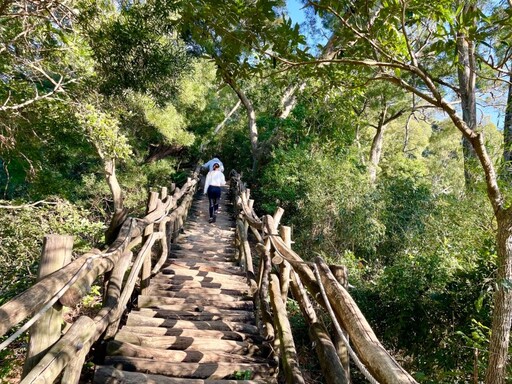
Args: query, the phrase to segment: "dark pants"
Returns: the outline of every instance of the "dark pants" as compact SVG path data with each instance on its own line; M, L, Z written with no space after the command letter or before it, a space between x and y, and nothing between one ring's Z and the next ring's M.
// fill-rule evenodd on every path
M220 199L221 193L221 188L217 186L209 186L207 192L209 200L209 214L210 218L212 218L217 215L216 214L218 209L218 200Z

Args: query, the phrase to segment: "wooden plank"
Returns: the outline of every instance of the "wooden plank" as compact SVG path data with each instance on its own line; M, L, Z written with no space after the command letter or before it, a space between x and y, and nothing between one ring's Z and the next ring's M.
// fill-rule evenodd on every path
M167 297L145 296L140 295L138 298L138 307L140 308L155 307L165 309L181 311L197 311L195 310L210 312L215 308L215 310L224 309L231 309L252 311L254 308L252 301L245 300L229 300L217 301L213 298L206 297L199 299L191 298L177 298Z
M236 282L247 285L245 277L240 276L223 274L219 273L205 271L201 271L178 269L173 270L167 269L168 270L163 270L154 277L154 279L162 279L164 278L176 280L187 280L219 282L225 281Z
M126 325L133 326L141 326L164 327L170 329L174 328L183 329L195 329L212 330L231 331L242 332L248 334L258 334L259 330L256 326L245 322L215 321L196 321L173 319L148 317L132 311L128 316Z
M177 291L185 288L211 288L231 290L248 290L248 285L239 283L226 281L222 282L210 282L206 281L186 280L157 279L156 279L152 279L152 287L156 287L158 289L168 289Z
M158 374L167 376L184 378L221 379L231 379L235 377L236 372L250 372L252 380L273 377L276 373L277 369L269 364L265 364L261 363L257 364L233 362L197 363L193 363L181 362L177 363L158 361L151 359L146 359L116 356L110 356L105 359L105 365L112 365L119 369L134 371L140 371L151 374Z
M191 329L169 328L145 326L123 326L122 331L125 332L131 332L135 334L141 335L170 336L176 336L185 337L202 338L228 340L241 341L250 340L254 342L256 340L261 342L261 338L256 335L249 335L239 332L216 330L203 330Z
M158 349L158 348L143 347L129 343L123 342L116 340L112 340L107 345L107 354L110 356L119 356L143 358L162 360L168 362L193 362L197 363L234 362L241 362L251 364L257 364L261 363L272 364L274 363L263 357L242 355L233 354L219 351L171 350Z
M94 380L94 384L277 384L277 379L268 379L255 381L251 380L209 380L197 379L175 378L171 378L164 376L133 372L123 371L110 366L98 366L95 371Z
M249 296L247 291L222 289L216 288L197 288L175 287L180 290L160 290L153 287L150 291L150 295L161 297L168 297L198 299L206 297L216 300L225 300L229 301L246 300L252 300L252 296Z
M222 340L216 339L196 339L192 337L168 336L154 336L136 335L130 332L126 332L122 329L115 335L115 340L144 347L165 349L182 350L211 351L218 351L236 354L255 355L259 355L267 349L260 346L244 341Z
M189 304L167 305L163 305L147 307L143 307L139 308L141 311L147 309L152 309L160 311L174 312L181 313L205 313L212 314L221 315L228 310L232 313L252 313L252 308L250 311L245 308L238 309L236 308L227 308L225 309L215 306L196 304L191 303Z
M174 258L169 258L164 265L164 267L175 265L180 265L194 268L198 266L211 266L221 268L230 268L240 270L240 267L235 264L234 262L230 261L217 261L205 258L198 259L196 258L189 258L191 259L183 258L178 259Z
M245 277L245 272L241 270L238 266L227 264L223 266L218 263L213 262L209 263L205 262L180 262L180 260L176 260L175 262L172 262L167 266L161 269L162 274L168 274L167 270L168 271L174 271L174 274L189 275L197 275L206 272L232 276L240 276Z

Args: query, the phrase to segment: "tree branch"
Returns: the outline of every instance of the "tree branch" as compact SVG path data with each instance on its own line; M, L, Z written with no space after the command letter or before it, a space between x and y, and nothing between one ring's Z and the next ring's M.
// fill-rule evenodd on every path
M0 209L5 209L14 210L32 207L39 205L45 204L46 205L56 205L60 203L56 202L49 202L45 200L42 200L31 203L30 203L19 205L0 205Z

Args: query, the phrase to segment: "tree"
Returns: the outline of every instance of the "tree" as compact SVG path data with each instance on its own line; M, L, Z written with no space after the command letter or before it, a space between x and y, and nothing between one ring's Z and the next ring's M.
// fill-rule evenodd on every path
M253 162L253 171L255 171L262 153L259 141L258 127L256 120L256 110L244 87L244 83L264 68L268 68L267 61L263 60L259 50L264 51L278 45L290 48L288 40L279 41L272 38L277 34L286 33L295 40L299 39L298 28L290 30L290 22L284 22L277 11L284 5L283 0L258 0L257 2L251 1L227 2L218 1L207 3L193 1L187 2L180 12L181 19L179 20L185 40L194 45L197 51L209 57L215 62L219 78L233 90L246 110Z
M112 195L114 212L111 218L109 226L105 234L106 243L110 243L117 237L117 231L126 218L127 214L127 210L123 202L122 190L117 178L116 171L116 160L126 159L132 151L128 145L126 137L119 132L119 123L116 118L95 108L92 104L85 104L79 110L77 118L86 132L87 136L96 149L98 154L102 161L106 180Z
M481 54L485 52L488 65L494 59L492 52L484 49L492 37L489 18L484 14L482 6L475 2L465 1L441 1L433 3L393 0L370 2L334 2L327 0L309 1L305 3L321 16L335 19L340 38L337 45L337 58L329 60L317 60L303 56L295 59L273 56L289 68L297 65L314 64L328 62L353 68L371 68L379 70L361 72L368 75L368 81L385 81L415 95L446 113L468 144L466 148L474 153L483 171L488 196L497 220L498 268L496 278L497 286L495 294L491 341L489 347L489 362L485 380L487 384L504 383L505 379L512 311L512 292L509 288L512 280L512 210L506 196L498 184L496 170L485 144L483 135L474 122L475 92L480 65L486 65ZM462 100L462 114L457 110L450 98ZM510 24L509 18L495 20L504 27ZM496 9L501 5L489 2L486 6ZM494 78L500 80L500 73L496 70Z

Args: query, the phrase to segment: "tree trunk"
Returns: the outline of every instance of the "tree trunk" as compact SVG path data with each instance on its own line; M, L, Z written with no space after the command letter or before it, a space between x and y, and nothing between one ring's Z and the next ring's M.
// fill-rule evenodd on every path
M217 125L215 129L214 130L214 135L216 135L224 126L229 120L233 114L237 111L241 104L241 100L238 100L238 101L232 109L226 115L223 121Z
M297 102L297 91L302 92L306 86L306 82L304 80L300 85L294 84L290 84L285 90L281 98L280 103L280 108L276 111L275 115L280 119L286 119L295 106Z
M370 156L369 173L371 183L375 183L376 179L378 164L379 164L382 152L384 130L384 126L379 126L373 140L370 152Z
M115 239L120 228L127 216L127 210L124 206L121 188L117 179L115 171L115 159L104 159L104 167L106 180L112 194L114 211L108 228L105 233L105 240L108 245Z
M170 156L177 157L182 155L187 149L183 146L170 145L162 144L152 145L151 144L147 158L145 159L145 163L151 163L165 158Z
M476 64L475 57L475 50L473 42L469 40L465 33L459 31L457 34L457 54L459 59L458 68L458 76L460 91L461 104L463 119L470 130L474 131L477 125L476 110L476 75L475 68ZM466 186L470 188L474 185L476 178L475 172L476 158L474 150L471 144L466 137L463 137L464 171ZM464 13L468 13L473 6L466 3Z
M306 85L306 81L303 81L299 84L293 83L289 85L285 90L281 98L280 103L279 109L275 112L275 116L281 119L287 118L295 106L297 102L297 93L301 92L305 89ZM335 46L337 39L336 35L332 34L325 46L322 53L319 58L321 60L329 60L334 58L338 52ZM319 67L329 64L330 63L320 63Z
M510 333L510 329L512 322L512 291L511 287L512 279L512 212L510 208L497 214L498 234L497 232L498 254L498 268L496 280L497 289L494 296L494 306L492 319L491 336L489 350L489 361L485 379L485 384L504 384L506 377L506 371L508 356L508 350Z
M377 169L381 158L382 152L383 143L385 126L386 125L382 124L383 119L381 118L377 127L376 128L376 133L373 139L370 152L369 174L371 183L375 183L377 175ZM387 112L383 111L383 115Z
M238 96L240 100L244 106L246 110L248 121L249 134L253 159L253 173L256 171L260 154L258 138L258 130L256 120L256 115L255 110L250 99L246 95L237 85L234 80L227 75L225 75L224 78L226 82L234 91Z
M502 174L507 179L512 179L512 72L510 72L509 77L509 82L508 93L504 123L504 131L503 129L504 137L504 161L505 165Z

